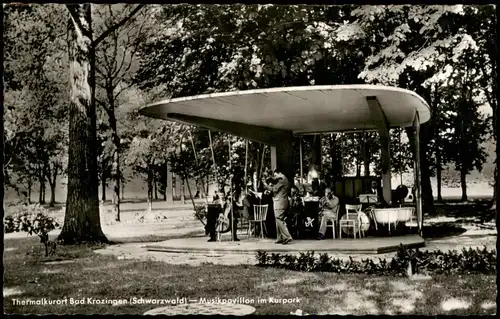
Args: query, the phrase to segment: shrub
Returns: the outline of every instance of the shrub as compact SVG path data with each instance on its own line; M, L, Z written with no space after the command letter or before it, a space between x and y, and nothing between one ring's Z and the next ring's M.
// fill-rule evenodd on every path
M348 261L340 259L332 258L325 253L316 258L313 251L305 253L301 253L298 258L292 255L288 255L272 254L270 257L265 251L259 251L256 257L259 266L268 267L277 267L290 270L309 271L320 271L342 273L383 275L392 276L402 276L408 273L409 266L411 262L412 273L443 274L457 273L464 274L476 273L487 274L496 274L496 250L489 251L485 246L483 249L464 249L460 252L456 251L443 252L439 250L434 252L407 249L401 244L395 256L389 261L379 258L378 264L369 258L360 261L355 261L350 256Z
M40 242L44 244L46 251L46 256L48 255L50 246L55 244L49 241L48 233L53 230L60 227L59 223L54 219L47 215L47 210L38 204L33 205L22 205L18 207L17 212L13 215L6 216L4 219L4 229L5 233L19 232L20 231L26 232L30 235L35 234L40 237Z

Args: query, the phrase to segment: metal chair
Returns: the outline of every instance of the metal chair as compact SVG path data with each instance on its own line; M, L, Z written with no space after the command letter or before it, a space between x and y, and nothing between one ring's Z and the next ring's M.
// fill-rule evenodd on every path
M342 227L353 228L354 239L355 238L356 240L356 234L357 232L359 236L361 239L361 232L362 234L361 227L361 223L359 214L361 211L362 205L352 205L346 204L346 217L345 219L341 219L339 224L340 228L340 239L342 236Z
M254 218L248 220L248 225L247 238L249 238L251 233L251 227L252 223L255 227L256 224L260 224L261 239L262 238L264 238L265 223L267 218L268 205L267 204L265 205L254 205Z

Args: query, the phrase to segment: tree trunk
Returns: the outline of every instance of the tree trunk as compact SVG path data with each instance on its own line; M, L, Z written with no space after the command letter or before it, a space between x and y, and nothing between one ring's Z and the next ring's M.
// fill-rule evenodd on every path
M117 128L117 123L115 111L115 98L113 85L112 81L110 81L106 84L107 86L106 90L108 102L108 107L106 111L108 115L108 119L112 133L112 142L114 147L111 177L113 180L113 193L112 198L113 210L113 214L115 217L115 221L120 221L120 183L122 176L120 168L121 143Z
M465 169L461 168L460 171L460 180L461 184L462 194L461 200L463 201L467 201L468 200L467 195L467 189L466 178L467 172Z
M172 181L170 181L168 179L169 174L168 173L168 165L166 161L163 167L164 169L164 176L163 182L164 190L164 196L163 200L166 201L167 201L167 197L168 183Z
M153 179L154 192L155 200L158 200L158 193L157 180L154 174Z
M442 171L441 154L439 150L437 150L436 155L436 169L437 189L437 200L438 202L442 202L443 201L441 192L442 186Z
M358 143L358 146L356 150L356 175L357 177L361 176L362 158L363 156L362 151L363 147L362 145L364 141L364 139L362 133L356 133L355 136Z
M342 176L342 172L341 163L339 156L338 147L340 147L338 143L337 142L337 135L336 133L332 133L331 135L330 133L330 154L332 161L332 173L336 179Z
M177 179L175 175L173 173L172 175L172 192L173 194L172 195L174 199L177 195Z
M147 197L148 207L148 211L152 211L152 207L153 191L153 175L151 171L151 170L148 171L147 184L147 190L148 194Z
M39 204L43 204L42 188L42 183L43 183L40 179L39 184L39 201L38 199Z
M185 183L186 183L184 179L182 179L181 184L181 200L183 204L187 203L185 201Z
M48 172L53 174L49 174L48 178L49 182L49 185L51 189L51 195L49 205L50 207L54 207L55 205L55 192L57 179L58 173L58 168L56 167L54 167L53 171L51 171Z
M73 244L89 242L109 242L101 229L98 196L97 154L96 139L95 79L95 50L93 46L92 33L91 4L66 5L72 20L69 32L69 48L71 95L69 110L68 184L67 191L66 211L64 223L59 239L65 244Z
M368 152L367 143L367 135L366 133L362 133L361 144L361 150L363 158L364 172L363 176L370 176L370 160Z
M42 189L42 202L40 203L45 204L46 204L46 182L44 179L42 186L43 186Z
M30 177L28 180L28 204L31 204L31 200L32 186L32 181Z
M494 173L494 190L492 204L490 208L491 209L495 210L496 208L496 200L498 196L498 165L495 165ZM495 164L498 160L497 158L495 161Z
M116 143L115 146L115 150L113 154L112 174L113 182L113 196L112 194L113 202L113 214L115 217L115 221L120 221L120 183L121 179L120 162L119 157L120 151L119 153L119 148L116 148ZM120 142L118 139L118 146L120 146Z
M4 140L4 113L3 108L0 115L0 212L1 216L4 216L4 185L5 181L4 168L4 159L5 155L4 146L5 145ZM0 86L3 93L4 91L4 82L0 80ZM3 5L0 11L3 17ZM3 70L3 63L1 67L2 72Z
M121 200L124 200L125 198L124 194L125 184L123 181L121 184L120 190L121 188Z
M41 204L41 205L45 204L45 177L43 169L40 169L39 174L39 204Z
M101 199L102 203L105 203L106 199L106 179L107 181L106 175L104 169L103 170L101 174L101 192L102 190Z
M496 226L498 230L500 227L499 213L500 211L500 184L498 181L498 177L500 173L500 139L499 134L500 120L500 116L498 116L498 109L496 109L495 125L496 149L496 156L495 179L495 191L494 193L496 196L494 200L496 204L492 205L495 207L495 216ZM497 108L498 103L495 107Z

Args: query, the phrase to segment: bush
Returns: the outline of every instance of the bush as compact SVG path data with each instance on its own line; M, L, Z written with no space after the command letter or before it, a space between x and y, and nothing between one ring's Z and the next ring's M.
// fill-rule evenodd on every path
M18 206L17 213L4 217L4 229L5 233L19 232L20 231L26 232L30 235L35 234L40 237L40 242L44 244L46 249L46 256L48 253L48 248L51 243L49 242L48 233L53 230L60 227L59 223L51 217L47 215L47 210L38 204L32 205L22 205Z
M452 273L465 274L475 273L488 274L496 274L496 250L488 251L486 247L482 249L464 249L460 252L456 251L443 252L439 250L434 252L407 249L401 244L396 254L389 262L385 259L379 259L378 264L369 258L360 261L355 261L350 257L346 260L332 258L325 253L320 255L319 258L314 257L314 252L301 253L298 258L293 255L288 255L272 254L270 257L266 252L262 251L257 252L256 258L259 266L266 267L276 267L290 270L309 271L320 271L342 273L396 276L403 276L408 274L409 264L411 263L412 273L439 274L448 274Z

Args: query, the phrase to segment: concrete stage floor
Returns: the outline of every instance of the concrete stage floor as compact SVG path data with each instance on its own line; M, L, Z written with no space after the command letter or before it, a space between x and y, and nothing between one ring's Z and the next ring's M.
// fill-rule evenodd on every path
M247 240L246 236L240 236L241 241L237 242L231 242L228 234L223 237L221 242L207 242L208 237L198 237L178 239L173 239L144 246L150 251L158 251L184 253L205 253L212 254L228 252L242 254L254 254L259 250L271 253L294 253L311 251L318 252L365 254L378 254L396 251L401 244L408 248L419 248L425 246L425 240L417 235L409 235L389 237L370 237L358 239L347 238L337 239L328 238L320 241L316 240L296 240L287 245L276 244L274 239L248 238Z

